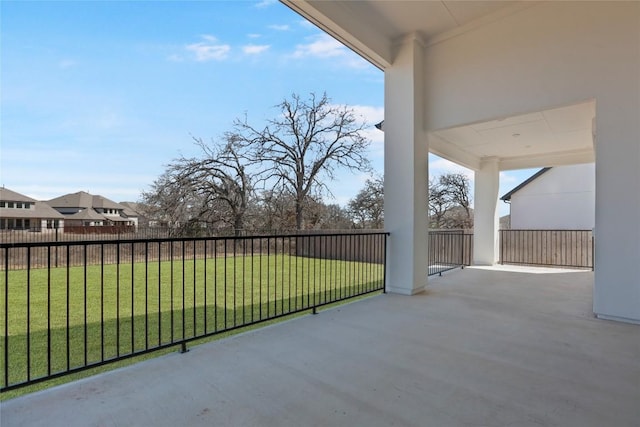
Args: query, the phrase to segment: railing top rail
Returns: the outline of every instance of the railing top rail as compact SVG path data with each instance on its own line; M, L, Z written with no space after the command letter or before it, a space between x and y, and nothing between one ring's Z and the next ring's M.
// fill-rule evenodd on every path
M518 232L522 231L535 232L549 231L556 232L574 232L578 231L583 232L591 232L594 230L590 229L501 229L498 231L505 232Z
M384 235L389 236L391 232L376 231L378 232L371 232L313 233L295 234L297 233L279 234L260 234L244 236L220 236L198 237L177 237L155 238L125 239L80 240L66 241L30 242L8 242L0 243L0 249L13 248L69 246L78 246L120 244L150 243L175 242L219 241L232 240L246 240L284 238L317 237L363 236L379 236Z

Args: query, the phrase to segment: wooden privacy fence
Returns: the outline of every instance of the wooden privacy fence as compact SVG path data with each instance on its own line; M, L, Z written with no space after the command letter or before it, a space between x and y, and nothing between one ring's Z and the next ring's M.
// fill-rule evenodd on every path
M382 232L349 231L338 234L329 234L321 233L297 236L294 241L295 245L291 245L291 255L314 258L335 259L360 262L381 263L385 262L385 253L386 233Z
M592 230L500 230L500 264L514 264L552 266L584 268L594 268L594 242Z
M430 230L428 236L428 275L440 274L450 269L467 266L472 264L473 252L473 234L460 230Z

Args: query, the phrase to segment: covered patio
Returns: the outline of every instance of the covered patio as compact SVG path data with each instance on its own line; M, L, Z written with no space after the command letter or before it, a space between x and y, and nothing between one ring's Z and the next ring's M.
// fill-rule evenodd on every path
M426 2L281 0L380 68L385 74L385 231L390 233L385 281L387 293L204 345L47 390L2 403L2 425L19 426L217 425L234 426L424 426L637 426L640 415L640 327L628 323L640 323L640 121L640 4L636 2ZM496 267L498 182L500 170L588 162L596 163L596 270L592 272ZM458 270L427 281L429 251L427 233L428 152L432 151L472 168L476 172L474 262L489 265Z
M500 171L593 162L596 170L595 221L596 253L592 312L599 318L640 324L640 221L640 125L640 3L605 1L376 1L281 0L287 5L385 72L385 172L385 231L390 232L387 283L388 291L412 296L426 289L427 230L428 158L429 151L475 171L474 217L474 263L484 265L495 264L498 252L498 187Z
M475 267L453 271L431 281L427 291L413 297L390 294L376 296L197 347L185 354L175 353L2 403L2 426L122 426L141 425L166 426L336 426L340 425L385 426L471 426L635 426L640 418L640 364L640 329L634 325L595 319L591 311L593 272L517 267Z

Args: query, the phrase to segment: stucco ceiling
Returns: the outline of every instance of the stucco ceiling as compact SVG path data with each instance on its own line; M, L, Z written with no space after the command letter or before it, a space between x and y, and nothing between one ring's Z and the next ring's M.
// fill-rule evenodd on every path
M523 167L546 166L593 161L593 130L592 121L595 116L595 100L587 102L516 116L441 130L432 133L429 137L430 151L456 162L462 158L469 159L467 166L476 167L481 160L488 158L499 158L501 169L515 169Z
M390 40L397 39L410 32L419 33L422 38L427 40L438 34L466 24L476 19L517 3L513 1L358 1L348 3L348 7L352 9L354 15L375 17L375 20L379 23L377 28L385 33Z

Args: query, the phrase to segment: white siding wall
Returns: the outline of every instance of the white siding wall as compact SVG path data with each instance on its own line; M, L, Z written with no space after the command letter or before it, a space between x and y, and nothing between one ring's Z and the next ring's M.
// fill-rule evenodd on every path
M512 195L511 200L511 229L593 229L595 222L595 164L582 164L568 166L554 167L543 174Z
M640 192L640 121L638 116L640 102L640 2L541 2L499 20L429 46L425 55L425 132L579 103L592 99L596 101L595 139L596 181L596 241L594 299L594 312L602 317L640 322Z

